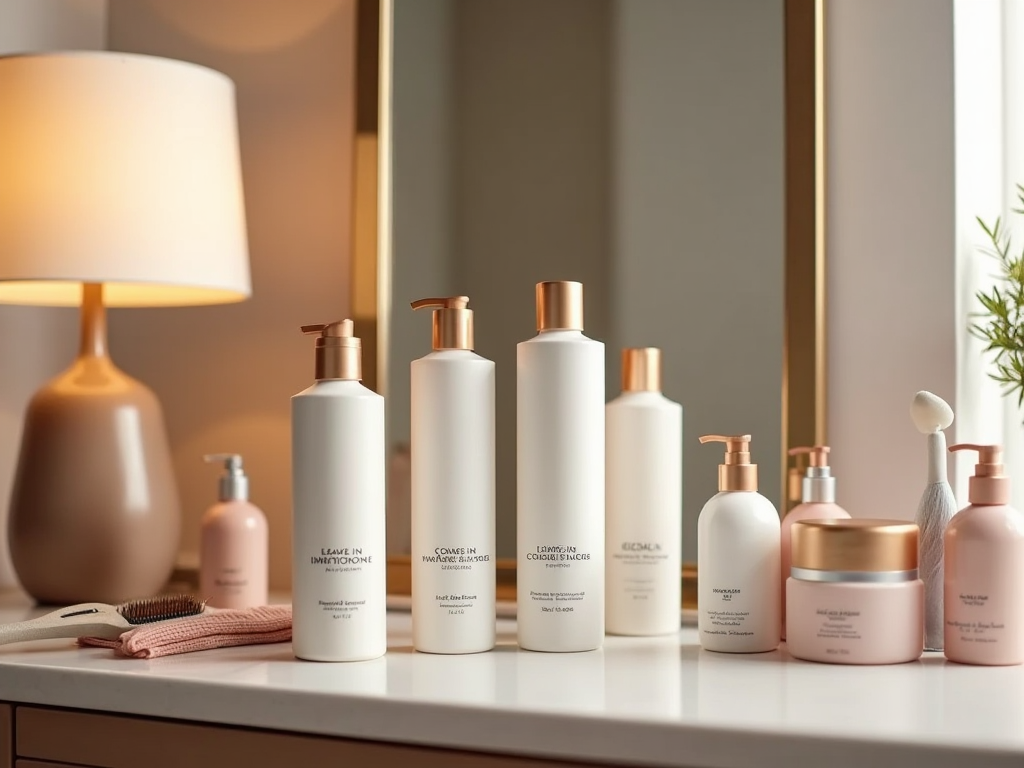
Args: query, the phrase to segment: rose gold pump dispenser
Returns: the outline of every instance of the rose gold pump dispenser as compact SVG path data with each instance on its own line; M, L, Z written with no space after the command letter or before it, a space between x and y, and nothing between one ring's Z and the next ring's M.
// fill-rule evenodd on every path
M301 331L306 335L318 334L315 347L315 380L351 380L358 381L362 379L361 362L361 340L353 335L353 321L348 319L331 323L301 326Z
M750 435L733 436L711 435L706 435L699 438L702 444L709 442L724 442L726 446L724 463L719 465L718 472L718 488L720 492L737 491L757 491L757 465L750 462L749 445L752 439Z
M1005 475L1002 460L1002 447L998 445L985 445L961 443L950 446L948 451L971 450L978 451L979 461L975 466L975 474L969 478L969 502L974 505L1009 505L1011 495L1010 478Z
M446 350L474 350L474 333L473 310L468 308L469 298L464 296L440 298L424 298L411 303L412 309L433 308L432 323L432 346L435 351Z

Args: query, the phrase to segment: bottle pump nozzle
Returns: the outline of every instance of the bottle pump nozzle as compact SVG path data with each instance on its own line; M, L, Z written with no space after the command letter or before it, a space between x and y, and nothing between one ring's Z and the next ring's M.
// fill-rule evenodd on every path
M828 462L829 447L821 444L816 446L804 446L792 448L788 452L789 456L808 455L808 465L804 476L801 482L802 502L829 503L835 503L835 478L831 476L830 468Z
M208 454L203 457L207 463L220 462L224 463L225 474L219 478L218 493L219 501L248 500L248 478L243 469L243 460L241 455L229 453Z
M320 380L330 379L351 380L361 380L361 340L354 336L354 325L352 320L346 319L328 324L318 324L301 326L302 334L318 334L315 349L315 379Z
M985 445L962 443L949 446L949 451L972 450L979 452L979 460L975 467L975 474L970 477L968 498L971 504L980 505L1004 505L1010 503L1010 478L1005 475L1002 460L1002 447L998 445Z
M699 438L702 444L709 442L724 442L726 446L724 463L719 465L718 480L719 491L757 491L757 465L750 462L749 444L752 439L750 435L733 436L711 435L706 435Z
M449 350L453 349L472 350L474 345L474 334L473 311L468 308L469 298L464 296L440 298L424 298L411 303L412 309L433 308L432 327L432 346L434 350Z

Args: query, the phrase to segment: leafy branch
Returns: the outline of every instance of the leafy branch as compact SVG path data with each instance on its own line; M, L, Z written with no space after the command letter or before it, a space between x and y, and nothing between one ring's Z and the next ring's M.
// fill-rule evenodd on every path
M998 217L991 227L978 216L977 220L991 245L983 251L997 260L999 282L988 291L977 291L976 297L985 311L973 312L970 333L986 343L986 351L994 353L995 370L989 372L989 376L1002 385L1007 395L1016 393L1019 407L1024 407L1024 318L1024 250L1017 255L1012 252L1011 238ZM1024 186L1017 184L1017 198L1021 207L1012 209L1014 213L1024 215Z

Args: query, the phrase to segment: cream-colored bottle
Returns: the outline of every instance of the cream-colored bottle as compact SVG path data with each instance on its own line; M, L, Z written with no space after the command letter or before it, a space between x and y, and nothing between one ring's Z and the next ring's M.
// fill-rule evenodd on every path
M707 650L738 653L768 652L778 648L781 632L781 601L779 575L781 567L780 522L776 507L757 491L757 465L750 462L750 435L734 436L709 435L700 438L701 443L716 441L726 443L725 461L719 465L718 480L719 493L706 502L698 518L698 627L700 644Z
M969 505L954 515L946 529L944 540L944 654L950 661L979 665L1018 665L1024 663L1024 514L1010 506L1010 479L1004 472L1001 447L997 445L958 444L949 447L949 451L976 450L980 456L973 475L969 479Z
M622 394L606 405L606 549L605 612L606 633L628 635L657 635L677 632L681 623L682 407L661 393L661 350L656 348L633 348L622 350Z
M494 409L495 365L474 352L473 314L467 296L417 300L411 308L432 308L432 352L411 363L411 542L413 646L420 652L451 654L474 653L490 650L495 644L495 423Z
M803 520L834 519L849 519L850 515L835 502L836 484L828 464L829 446L797 447L790 450L789 455L794 456L804 454L809 455L809 463L802 481L801 503L787 513L781 523L781 620L782 639L786 639L786 583L790 576L791 562L791 528L794 523Z
M268 530L266 517L260 509L248 500L248 478L243 469L241 456L237 454L213 454L204 456L206 462L223 462L225 471L219 480L218 503L210 507L203 516L201 524L200 573L200 595L211 607L237 609L266 605L268 601Z
M386 595L384 398L361 384L361 341L354 336L351 319L324 325L303 326L303 333L316 334L315 384L292 397L293 587L293 651L298 658L316 661L356 661L377 658L387 651Z

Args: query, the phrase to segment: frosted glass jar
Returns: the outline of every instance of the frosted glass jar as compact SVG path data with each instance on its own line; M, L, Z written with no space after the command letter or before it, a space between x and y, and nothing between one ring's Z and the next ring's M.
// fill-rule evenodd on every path
M799 521L792 526L792 568L787 584L787 649L792 656L810 661L846 664L894 664L916 660L922 653L924 642L924 586L918 575L918 526L903 521L854 519Z

